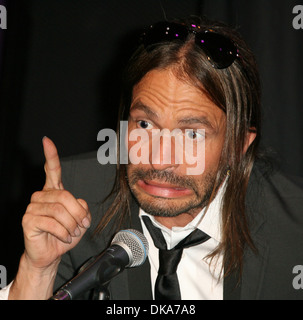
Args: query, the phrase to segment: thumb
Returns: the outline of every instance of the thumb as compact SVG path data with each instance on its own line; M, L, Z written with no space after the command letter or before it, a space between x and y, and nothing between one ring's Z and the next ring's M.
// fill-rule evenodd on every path
M46 137L45 136L42 140L45 158L45 164L44 168L46 175L45 185L44 185L43 189L64 189L61 178L61 166L60 161L56 147L52 140Z

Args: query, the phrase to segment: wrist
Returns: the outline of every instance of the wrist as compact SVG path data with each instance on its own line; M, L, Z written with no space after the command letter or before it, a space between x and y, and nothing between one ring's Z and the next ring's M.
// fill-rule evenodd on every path
M56 260L50 265L44 268L33 266L25 253L21 257L18 272L10 290L9 299L16 300L45 300L52 296L53 292L53 287L60 259Z

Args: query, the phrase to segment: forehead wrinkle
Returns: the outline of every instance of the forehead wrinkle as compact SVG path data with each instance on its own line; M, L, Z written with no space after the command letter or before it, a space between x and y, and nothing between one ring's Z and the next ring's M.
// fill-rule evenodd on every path
M176 95L172 96L171 94L164 94L158 91L145 89L141 89L139 93L131 107L139 105L144 106L150 105L147 111L151 111L157 113L150 108L154 106L167 109L172 109L179 112L183 110L177 110L174 108L184 106L184 108L195 107L201 110L201 105L200 103L202 99L198 103L194 101L187 98L180 97L180 99L176 99ZM147 98L151 103L145 103ZM175 92L178 92L177 87L176 88ZM141 108L142 112L144 110ZM186 95L186 93L183 94Z
M176 77L175 72L171 69L167 69L165 70L153 70L146 74L140 82L136 85L135 85L133 93L137 93L145 95L148 95L148 98L152 98L151 95L162 103L169 105L175 105L193 103L188 97L195 95L198 93L204 94L200 90L191 83L183 78ZM154 72L163 72L167 74L169 78L165 83L164 87L162 82L159 83L154 77ZM181 89L182 94L180 97L180 90Z
M162 112L170 115L170 119L173 120L172 117L177 121L182 119L197 118L205 116L213 128L218 127L220 120L215 118L218 116L217 111L218 106L213 103L208 97L203 90L189 83L183 79L177 78L172 70L154 70L149 73L134 87L132 107L139 103L148 107L149 110L145 109L146 113L155 117L156 113L158 118L163 117ZM186 124L190 124L188 120ZM202 121L206 125L206 121ZM196 123L200 121L195 120Z

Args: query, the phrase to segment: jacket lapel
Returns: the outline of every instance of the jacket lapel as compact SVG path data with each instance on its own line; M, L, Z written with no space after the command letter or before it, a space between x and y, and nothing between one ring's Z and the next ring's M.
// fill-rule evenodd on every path
M249 249L245 251L243 259L243 271L240 283L238 283L238 273L233 274L224 280L224 300L256 300L260 298L264 276L268 258L269 247L264 230L264 224L266 223L262 207L263 207L262 203L266 198L263 193L265 180L263 174L255 167L251 176L247 192L247 201L246 199L248 213L251 225L251 235L257 250L256 254Z
M255 253L250 250L244 253L242 277L239 282L239 273L235 272L226 278L223 286L224 290L223 295L224 300L256 300L260 299L262 288L263 280L265 272L269 250L269 246L264 235L263 236L262 227L254 234L252 233L254 243L257 248L257 252Z
M245 253L244 260L244 264L242 277L239 284L238 282L239 273L235 272L225 279L224 280L224 289L223 296L224 300L256 300L260 299L262 288L263 280L267 263L267 259L269 251L269 247L263 237L260 237L255 243L258 248L258 252L254 253L251 251Z
M224 279L223 286L223 300L240 300L241 298L241 283L237 283L239 282L239 276L238 272L234 272L226 278Z
M246 300L255 300L259 299L262 291L263 280L268 259L269 250L269 246L264 229L266 222L264 208L264 203L267 197L264 194L266 179L264 178L264 174L255 167L251 176L250 182L248 186L247 197L247 206L251 227L251 235L257 249L256 253L251 250L247 250L244 255L244 262L242 280L241 299Z
M260 299L265 271L266 267L269 250L269 246L268 245L263 237L259 237L254 240L258 250L257 254L251 251L247 252L246 256L244 258L244 266L242 279L241 300L256 300Z

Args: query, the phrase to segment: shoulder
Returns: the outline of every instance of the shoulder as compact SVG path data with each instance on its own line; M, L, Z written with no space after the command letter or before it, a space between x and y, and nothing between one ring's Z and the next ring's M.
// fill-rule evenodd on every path
M269 168L258 163L254 166L249 185L250 191L255 190L259 190L259 195L263 195L272 200L295 201L303 201L303 177L298 176L290 175L279 170L274 168Z
M303 252L297 248L303 248L303 180L301 177L291 176L278 170L265 170L256 165L253 170L247 192L247 211L251 225L251 232L253 240L258 250L259 255L257 260L251 255L246 256L249 261L246 265L248 277L254 272L253 268L259 272L257 266L263 265L262 278L262 286L259 290L261 299L302 299L302 291L295 290L293 286L293 278L294 280L293 268L297 265L302 264L303 258ZM261 278L260 273L257 277Z
M110 192L114 184L116 173L116 165L107 164L105 165L100 164L97 159L97 152L91 152L89 153L81 154L61 159L62 173L62 178L65 189L71 192L75 197L84 199L90 202L98 202L107 196Z
M288 175L278 170L265 170L256 165L253 170L247 192L247 205L250 216L256 221L256 225L261 225L260 221L265 221L268 228L268 234L273 235L277 238L281 237L282 232L290 240L299 241L303 246L303 181L302 177Z

